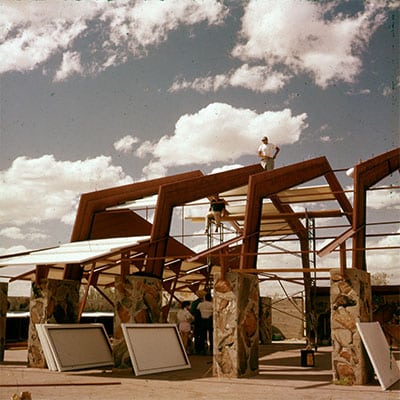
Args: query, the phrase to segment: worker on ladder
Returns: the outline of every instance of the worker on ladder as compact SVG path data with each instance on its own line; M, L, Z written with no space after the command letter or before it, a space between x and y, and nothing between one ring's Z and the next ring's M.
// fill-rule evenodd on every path
M222 198L219 197L219 193L212 196L210 203L209 211L207 215L205 221L205 233L208 234L210 226L212 220L214 220L216 225L215 232L219 232L218 231L221 225L221 218L223 218L225 214L227 202Z

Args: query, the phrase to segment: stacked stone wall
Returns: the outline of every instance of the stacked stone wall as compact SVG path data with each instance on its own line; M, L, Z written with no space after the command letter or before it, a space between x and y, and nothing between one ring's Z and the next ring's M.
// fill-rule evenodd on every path
M115 279L115 290L114 333L113 349L114 365L115 368L129 368L132 366L127 346L124 338L121 324L126 323L162 323L162 317L161 309L162 303L162 283L160 279L149 277L131 275L124 277L119 277Z
M30 305L30 318L28 338L28 366L33 367L42 368L46 368L46 362L35 325L47 323L76 323L78 319L80 281L43 279L39 285L33 284Z
M258 279L252 275L230 272L225 274L225 279L221 281L219 273L214 276L214 353L213 372L214 376L233 377L249 377L258 374L259 336L258 322L259 306Z
M367 322L372 321L372 307L370 277L368 273L360 270L352 269L348 269L342 277L340 270L331 270L331 290L330 294L331 302L331 333L333 344L332 358L333 380L345 384L356 384L360 385L368 383L372 378L372 369L367 355L362 344L361 338L356 327L356 321Z

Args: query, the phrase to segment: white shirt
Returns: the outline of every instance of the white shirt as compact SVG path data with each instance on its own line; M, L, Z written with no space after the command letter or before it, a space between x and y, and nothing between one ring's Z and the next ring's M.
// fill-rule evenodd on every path
M206 319L212 316L213 312L213 303L206 300L200 303L199 303L198 307L197 307L200 312L202 318L205 319Z
M263 156L272 158L274 155L276 150L276 146L275 145L271 143L265 144L264 143L260 145L258 150Z

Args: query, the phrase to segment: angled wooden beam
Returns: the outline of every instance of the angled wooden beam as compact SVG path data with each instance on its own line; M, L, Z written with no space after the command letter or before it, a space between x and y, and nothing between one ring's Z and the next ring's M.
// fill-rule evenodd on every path
M385 153L361 163L357 164L354 168L354 203L353 228L356 232L353 237L352 268L359 269L366 271L366 261L365 248L366 242L365 238L366 234L366 230L365 226L366 220L366 191L372 186L392 173L400 169L400 147Z
M265 171L251 176L249 182L244 227L244 237L242 249L242 254L240 262L240 268L256 268L257 254L263 198L269 197L280 192L327 174L332 171L330 165L325 157L318 158L294 164L270 171Z
M205 250L189 258L185 261L190 262L194 262L220 251L220 250L230 246L230 245L239 241L243 239L239 236L222 243L218 245Z
M147 272L157 276L162 276L163 262L162 258L165 256L171 222L173 209L176 206L197 200L216 193L221 193L247 184L250 175L261 172L263 168L258 164L209 175L179 181L174 183L162 185L159 190L152 231L151 234L151 243L149 253L149 262L147 268Z
M351 225L352 222L353 208L351 204L343 190L336 176L333 171L330 171L325 174L325 177L336 199L340 205L345 214Z
M193 171L152 180L130 184L83 194L82 194L78 208L76 217L71 236L71 242L90 239L91 227L95 212L103 211L107 208L121 203L138 199L147 196L156 195L161 185L176 182L185 179L196 177L203 176L202 171Z

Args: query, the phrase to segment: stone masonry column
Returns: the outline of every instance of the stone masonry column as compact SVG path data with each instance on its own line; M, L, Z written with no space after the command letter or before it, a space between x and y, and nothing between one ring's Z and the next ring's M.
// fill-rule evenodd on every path
M0 282L0 362L4 362L4 354L6 342L6 323L8 304L8 282Z
M259 340L258 318L259 314L259 292L257 276L233 272L227 272L223 281L220 274L215 274L214 281L214 344L213 375L221 377L250 377L258 374Z
M78 319L80 281L70 280L65 280L43 279L38 286L33 282L30 303L30 318L28 340L28 367L45 368L47 366L35 325L39 323L76 323Z
M123 369L132 367L128 349L123 334L121 323L162 323L162 282L159 278L136 275L130 275L123 277L117 277L115 280L115 296L114 336L113 349L114 367Z
M261 344L271 344L272 342L272 307L271 309L272 303L272 299L269 297L260 297L259 306L259 336Z
M359 385L365 384L371 380L372 376L372 368L367 355L363 347L361 339L356 326L356 322L367 322L372 321L372 299L370 279L370 274L364 271L356 269L347 269L342 277L339 269L331 270L331 289L330 293L331 311L331 333L333 346L332 357L333 380L350 385L354 384Z

